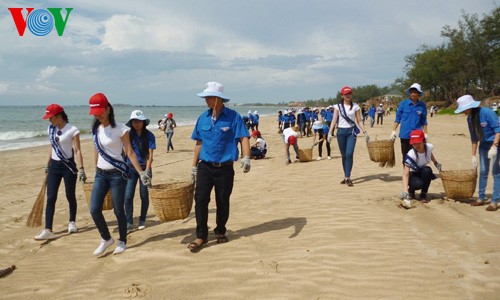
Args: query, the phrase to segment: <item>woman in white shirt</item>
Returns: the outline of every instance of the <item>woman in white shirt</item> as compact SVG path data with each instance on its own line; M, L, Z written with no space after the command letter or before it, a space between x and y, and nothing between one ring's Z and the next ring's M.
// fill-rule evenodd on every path
M350 178L353 165L353 157L357 136L360 128L365 136L366 141L369 142L369 137L362 123L361 118L360 107L356 104L352 102L352 89L348 86L344 86L341 90L342 100L338 105L334 105L334 116L329 130L328 139L331 142L332 134L338 122L337 139L342 158L342 164L344 172L344 179L339 183L346 184L351 187L354 185Z
M97 256L103 254L106 249L114 243L102 212L103 205L105 197L109 189L111 189L114 211L117 220L119 232L119 238L118 245L112 254L119 254L125 251L127 239L127 222L124 207L124 201L125 193L128 177L128 167L124 159L123 154L127 156L134 168L140 175L141 182L145 185L150 185L151 179L145 170L144 172L131 145L128 131L129 129L125 124L115 122L113 107L111 105L104 94L99 93L92 96L89 101L90 109L89 114L95 117L92 127L92 133L96 150L96 171L91 198L90 211L95 224L98 229L101 236L101 242L93 254Z

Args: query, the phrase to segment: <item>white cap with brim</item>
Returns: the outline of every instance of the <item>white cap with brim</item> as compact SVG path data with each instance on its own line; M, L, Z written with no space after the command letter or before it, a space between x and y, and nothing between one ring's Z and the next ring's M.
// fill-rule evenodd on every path
M409 96L410 96L410 90L412 89L416 89L419 93L419 97L423 97L425 94L422 90L421 85L417 83L415 83L411 85L406 91L406 95Z
M150 120L146 118L141 110L134 110L131 114L129 121L125 125L131 128L132 128L132 122L133 120L137 120L144 121L144 127L148 126L150 122Z
M319 121L315 121L313 124L312 128L318 130L318 129L322 129L323 128L323 124L322 122L318 120Z
M223 94L224 90L224 89L223 85L217 82L208 82L203 92L197 94L197 96L204 98L209 96L213 96L221 98L224 102L228 102L229 98Z
M458 114L463 112L469 109L476 108L482 103L479 101L474 100L472 96L470 95L464 95L457 99L458 108L453 112L456 114Z

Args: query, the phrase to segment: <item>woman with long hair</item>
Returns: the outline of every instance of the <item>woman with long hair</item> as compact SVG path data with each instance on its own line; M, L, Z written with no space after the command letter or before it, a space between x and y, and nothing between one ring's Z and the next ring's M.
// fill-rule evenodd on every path
M156 140L154 134L146 128L151 121L145 117L142 111L138 110L134 110L131 114L130 118L126 125L131 128L129 132L131 144L142 170L146 172L152 179L152 172L153 152L156 147ZM133 202L137 183L140 177L139 173L135 170L129 158L126 159L130 169L130 175L127 183L125 195L125 212L127 219L127 229L133 229ZM141 213L139 219L139 225L138 229L141 230L145 228L145 224L149 203L149 199L148 186L140 182Z
M481 101L475 101L471 95L465 95L457 99L458 107L455 111L456 114L460 113L464 113L467 117L468 126L471 138L472 146L472 166L478 168L478 162L476 156L477 150L479 147L479 167L480 169L478 199L470 205L475 206L481 206L485 204L486 198L485 192L487 184L487 180L491 164L493 161L492 172L494 182L491 203L486 209L488 211L493 211L497 210L500 196L500 153L498 149L498 145L500 141L500 128L498 116L490 109L479 107Z
M350 178L353 165L353 157L357 136L360 128L364 134L368 143L369 137L361 121L360 108L357 104L352 102L352 89L348 86L344 86L340 92L342 97L340 103L334 106L334 117L329 130L328 138L330 142L335 128L338 125L337 137L339 148L342 158L342 164L344 172L344 179L339 183L346 184L351 187L354 185Z
M45 212L45 228L41 233L34 237L35 240L46 240L55 239L56 237L52 230L55 210L55 204L57 199L58 191L61 181L64 180L66 195L67 200L69 204L69 216L68 233L73 233L77 232L76 222L77 204L75 192L78 173L80 181L85 181L86 177L83 165L83 158L80 145L80 132L78 128L69 123L68 117L63 108L57 104L50 104L46 109L46 113L42 119L49 119L51 124L48 129L49 137L51 144L47 166L45 169L47 176L47 200ZM75 155L80 166L79 173L75 160Z
M92 133L94 141L96 164L96 171L91 198L90 211L95 224L99 231L101 238L101 242L93 254L97 256L103 254L106 249L114 243L102 212L103 204L108 190L111 190L114 209L114 213L117 219L119 234L119 242L113 254L118 254L122 253L126 250L127 234L127 222L124 207L124 199L126 186L129 175L129 168L126 163L123 155L127 156L134 168L140 175L141 182L145 185L149 185L151 180L146 171L143 171L130 142L128 128L122 123L115 122L114 110L104 94L99 93L92 96L89 100L90 110L89 114L95 117L92 127Z

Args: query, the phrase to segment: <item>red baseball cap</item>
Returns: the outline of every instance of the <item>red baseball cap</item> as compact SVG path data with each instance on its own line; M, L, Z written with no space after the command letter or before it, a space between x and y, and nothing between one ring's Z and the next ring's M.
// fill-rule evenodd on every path
M42 119L48 119L64 111L63 107L57 104L51 104L45 108L45 114Z
M413 130L410 135L410 145L412 145L417 143L421 143L425 139L425 135L423 131L419 129L417 130Z
M170 111L167 116L167 118L173 118L173 115Z
M340 93L341 91L341 95L346 95L344 94L352 93L352 88L348 86L344 86L341 90Z
M257 130L253 130L251 136L254 137L260 135L260 132Z
M291 145L295 145L297 141L296 137L292 135L292 137L291 135L288 139L288 143Z
M107 106L108 108L109 103L106 97L103 93L98 93L94 95L89 99L90 112L89 110L89 115L99 115L103 113L106 108Z

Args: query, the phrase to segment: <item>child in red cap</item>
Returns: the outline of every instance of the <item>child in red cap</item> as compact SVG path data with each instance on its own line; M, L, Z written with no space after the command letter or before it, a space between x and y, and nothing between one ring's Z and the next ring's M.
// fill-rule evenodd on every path
M251 153L254 159L259 159L264 158L267 152L267 145L265 141L262 137L260 132L257 130L253 130L251 137L255 139L255 143L251 146Z

